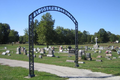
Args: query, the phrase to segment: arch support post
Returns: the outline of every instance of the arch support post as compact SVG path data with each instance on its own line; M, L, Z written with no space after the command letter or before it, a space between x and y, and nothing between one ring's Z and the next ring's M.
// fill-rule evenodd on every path
M29 16L29 72L28 76L30 77L34 77L35 76L34 73L34 56L33 58L34 52L33 47L34 49L34 45L33 41L34 43L33 39L34 41L33 37L34 23L33 19L34 21L34 15L32 14L30 15Z
M76 21L75 26L75 67L79 67L78 60L78 23Z

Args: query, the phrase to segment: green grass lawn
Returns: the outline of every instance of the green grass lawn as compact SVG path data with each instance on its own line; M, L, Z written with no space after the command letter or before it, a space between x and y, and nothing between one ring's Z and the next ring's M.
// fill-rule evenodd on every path
M93 51L88 51L85 53L90 53L94 54L92 56L92 61L81 60L79 61L83 61L86 63L84 64L79 64L80 67L77 68L82 69L88 69L93 71L102 72L115 75L120 75L120 61L119 63L120 59L119 58L111 60L107 60L105 57L105 51L107 50L103 50L101 54L98 53L94 53ZM36 54L37 57L35 59L34 57L34 61L40 63L52 64L62 66L75 67L75 63L66 62L66 60L75 60L75 56L73 54L72 57L68 57L68 54L64 53L55 53L55 56L60 56L60 58L53 57L49 57L43 56L43 58L42 59L38 58L38 56L41 54L39 53L33 53ZM0 54L0 58L5 58L18 60L29 61L29 59L26 55L20 54L21 55L16 54L16 49L18 46L25 47L26 47L27 51L28 49L28 44L15 44L12 46L11 44L8 44L4 45L0 45ZM11 50L11 56L3 55L1 55L2 52L7 51L4 48L5 46L8 47L9 50ZM120 44L106 43L102 44L99 45L101 46L110 46L112 45L120 47L119 46ZM98 58L95 58L99 55L103 56L101 57L103 58L99 58L104 62L98 62L94 61ZM45 45L34 45L35 48L40 47L38 48L43 48L47 46ZM58 51L58 46L61 46L59 45L50 45L55 47L55 51ZM80 47L81 46L90 46L90 47L94 45L92 44L86 44L86 45L79 45L79 49ZM119 55L118 56L116 52L112 52L112 53L114 57L118 57ZM73 48L76 46L72 45ZM65 46L64 44L63 47ZM12 52L13 50L13 54Z
M65 80L68 78L62 78L58 76L48 73L44 72L40 72L36 71L34 72L36 76L31 78L26 78L24 77L28 77L28 69L23 68L19 67L10 67L6 65L0 65L0 80Z

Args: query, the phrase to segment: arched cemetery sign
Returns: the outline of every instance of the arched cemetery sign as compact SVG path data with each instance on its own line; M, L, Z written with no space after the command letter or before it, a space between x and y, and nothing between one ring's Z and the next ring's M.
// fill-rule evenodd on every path
M35 76L34 73L34 59L33 54L34 56L34 50L33 52L34 45L33 41L34 39L33 38L34 34L33 36L34 22L34 18L40 14L44 12L51 11L57 11L62 13L69 17L73 22L75 25L75 66L78 67L79 66L78 63L78 24L77 20L73 17L73 15L66 10L60 7L56 6L46 6L42 7L32 12L29 16L29 77L34 77Z

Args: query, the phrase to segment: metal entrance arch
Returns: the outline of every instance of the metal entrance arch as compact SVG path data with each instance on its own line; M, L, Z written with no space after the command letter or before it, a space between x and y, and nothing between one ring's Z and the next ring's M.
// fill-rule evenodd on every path
M34 46L33 39L34 41L33 36L34 22L34 18L40 14L47 11L57 11L62 13L66 15L72 20L75 25L75 66L78 67L79 66L78 63L78 24L77 20L73 17L71 13L70 13L66 10L60 7L56 6L46 6L42 7L36 10L29 15L29 77L34 77L35 76L34 73L34 58L33 54L34 56L34 51L33 50Z

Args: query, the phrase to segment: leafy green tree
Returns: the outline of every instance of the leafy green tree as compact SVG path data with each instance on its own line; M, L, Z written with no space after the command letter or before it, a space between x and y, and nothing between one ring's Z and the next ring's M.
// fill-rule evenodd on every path
M3 24L2 28L3 27L4 28L3 33L4 35L2 41L4 43L8 43L9 42L9 38L10 26L7 24Z
M94 43L95 42L95 38L94 35L91 35L91 43Z
M10 42L15 42L14 30L10 30L9 37L9 42L12 43Z
M88 35L87 38L87 43L90 43L91 41L91 35Z
M2 23L0 23L0 43L2 43L4 34L4 28Z
M117 39L116 35L114 34L113 33L110 37L110 41L113 42L115 42Z
M29 38L29 34L28 29L27 27L24 31L24 42L28 42Z
M10 31L9 36L9 40L10 44L12 42L17 42L19 40L19 36L17 31L11 30Z
M41 44L47 44L47 48L48 46L48 45L52 43L54 38L52 36L54 35L53 31L54 27L54 22L56 21L52 19L52 15L49 14L51 13L47 13L43 15L40 22L36 31L37 31L38 37L38 43Z
M57 43L59 44L63 44L64 40L63 41L64 37L64 33L63 32L64 28L59 26L57 26L55 30L56 34L58 35L57 38L58 39Z
M102 28L96 33L95 32L95 37L98 37L98 42L103 43L105 43L109 41L109 37L107 32Z
M19 36L19 43L23 43L23 36Z
M38 36L37 32L36 31L38 27L39 23L37 19L35 19L34 26L34 43L37 44Z
M78 31L78 43L81 44L82 42L81 38L82 36L82 32L80 31Z

